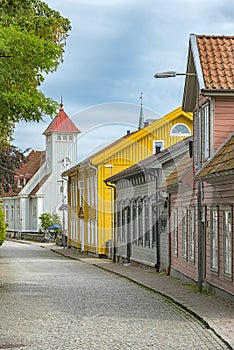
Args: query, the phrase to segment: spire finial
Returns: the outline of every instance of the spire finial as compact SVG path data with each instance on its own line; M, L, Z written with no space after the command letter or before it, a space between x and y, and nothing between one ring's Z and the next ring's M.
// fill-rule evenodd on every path
M142 106L143 93L141 91L141 96L139 97L141 101L141 108Z
M144 128L144 119L143 106L142 101L143 97L143 93L141 91L141 94L139 98L140 98L141 102L140 110L139 123L138 129L140 129Z
M63 110L63 98L61 94L60 110Z

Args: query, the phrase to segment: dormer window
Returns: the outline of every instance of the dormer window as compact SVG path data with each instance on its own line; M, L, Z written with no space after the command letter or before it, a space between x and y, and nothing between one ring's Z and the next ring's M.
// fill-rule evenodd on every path
M176 124L172 127L170 132L170 136L174 136L178 137L183 136L190 136L191 134L191 132L189 128L186 124L179 123L177 124Z

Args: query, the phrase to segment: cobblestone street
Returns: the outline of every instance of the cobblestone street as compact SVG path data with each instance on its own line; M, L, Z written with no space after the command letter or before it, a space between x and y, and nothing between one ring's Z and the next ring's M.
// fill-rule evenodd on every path
M0 292L1 296L0 331L0 349L52 350L121 349L154 349L163 350L172 349L181 350L212 349L216 350L228 348L212 331L206 328L196 319L165 298L139 286L123 278L97 268L91 265L68 259L46 249L34 245L6 242L0 249L0 267L1 275Z

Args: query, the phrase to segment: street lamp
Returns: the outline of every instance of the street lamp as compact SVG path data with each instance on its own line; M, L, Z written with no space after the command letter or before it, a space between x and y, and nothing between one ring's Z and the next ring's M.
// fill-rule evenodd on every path
M156 78L167 78L179 76L197 76L197 74L195 73L182 73L174 71L168 71L164 72L157 73L153 76Z
M201 195L201 182L198 177L197 184L197 209L198 215L197 213L198 219L198 291L202 293L203 270L203 249L202 226L202 218ZM197 116L196 131L197 145L196 150L197 166L197 170L200 170L201 165L200 148L201 137L200 132L200 123L199 100L199 92L200 94L199 83L197 79L197 102L196 100L197 108ZM155 78L173 78L177 76L191 76L198 77L196 73L181 73L174 71L167 71L165 72L161 72L154 75Z

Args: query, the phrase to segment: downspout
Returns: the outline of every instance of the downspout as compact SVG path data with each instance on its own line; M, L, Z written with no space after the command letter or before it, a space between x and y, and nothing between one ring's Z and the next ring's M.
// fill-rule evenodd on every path
M104 180L104 181L106 185L114 190L114 194L113 213L113 235L112 252L112 260L114 264L116 261L116 212L115 208L116 198L116 187L113 185L108 183L108 181Z
M167 228L168 238L168 265L166 269L166 275L170 275L171 257L171 236L170 229ZM158 191L158 197L164 201L166 204L167 202L167 223L169 223L170 211L170 197L163 197ZM165 204L164 205L165 207Z
M96 184L95 200L96 204L96 234L95 240L96 242L96 256L100 255L98 253L98 180L97 171L98 171L97 167L93 166L89 161L88 166L91 168L95 170Z
M156 262L155 267L157 272L159 272L160 266L160 241L159 224L159 209L158 205L159 199L158 187L158 183L159 175L157 170L156 175L156 224L155 222L156 228Z

